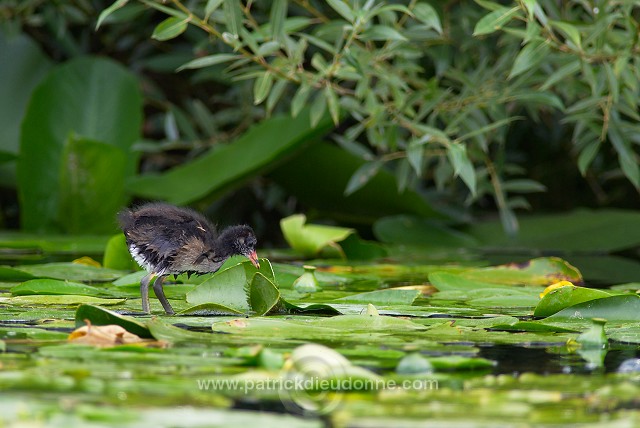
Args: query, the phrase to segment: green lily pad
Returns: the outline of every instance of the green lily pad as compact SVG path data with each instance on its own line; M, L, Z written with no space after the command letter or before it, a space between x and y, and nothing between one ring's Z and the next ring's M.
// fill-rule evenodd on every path
M249 314L253 312L262 315L273 308L279 300L279 292L274 282L275 277L270 262L266 259L260 259L261 266L258 270L247 260L220 271L188 293L186 297L188 303L196 305L214 304L230 310L232 312Z
M336 299L336 301L354 303L370 304L383 306L396 305L411 305L420 296L421 292L418 290L410 290L388 289L386 290L378 290L370 292L356 294Z
M75 306L87 304L116 305L125 302L125 299L108 299L89 296L73 295L25 295L8 298L0 298L0 302L11 305L24 305L29 306L34 305L57 306Z
M49 264L28 265L24 265L17 267L20 271L28 273L34 278L49 278L73 281L92 282L106 282L115 280L125 275L125 272L117 270L97 267L76 263L47 263Z
M582 283L582 276L579 270L564 260L557 257L545 257L533 259L523 263L514 263L491 267L475 269L464 272L462 275L470 279L505 284L548 285L564 280L577 284Z
M119 325L129 332L137 335L142 338L152 338L150 330L143 324L131 317L124 316L112 311L110 311L101 307L89 304L83 304L78 307L75 316L75 323L77 328L87 324L85 320L90 321L92 325Z
M38 295L71 295L96 296L102 296L107 295L112 296L113 294L106 290L80 283L50 279L34 279L22 283L10 289L13 296Z
M627 322L628 321L640 321L640 296L636 295L619 295L587 301L566 308L544 319L544 321L577 320L588 320L594 318L600 318L605 319L610 322L615 321Z
M611 293L602 290L571 286L566 286L551 291L544 296L537 305L534 311L534 316L539 317L547 317L554 314L567 307L575 305L584 302L597 299L611 297Z

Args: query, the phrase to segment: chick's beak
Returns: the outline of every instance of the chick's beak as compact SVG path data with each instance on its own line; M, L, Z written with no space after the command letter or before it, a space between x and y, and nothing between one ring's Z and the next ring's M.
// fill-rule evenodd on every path
M258 261L258 257L256 251L254 250L247 256L255 267L259 269L260 267L260 265Z

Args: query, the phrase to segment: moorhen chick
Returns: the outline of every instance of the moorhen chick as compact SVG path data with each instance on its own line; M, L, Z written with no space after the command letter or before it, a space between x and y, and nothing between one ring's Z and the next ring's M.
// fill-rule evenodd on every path
M132 210L126 209L118 214L119 223L125 235L128 248L135 261L149 273L141 281L142 310L149 314L149 283L154 280L153 290L167 314L174 314L173 309L166 298L163 289L163 281L167 275L186 273L212 273L217 271L229 256L237 254L247 256L258 269L259 265L255 248L257 241L252 228L246 225L229 226L217 234L214 226L202 215L191 209L178 207L163 203L148 203Z

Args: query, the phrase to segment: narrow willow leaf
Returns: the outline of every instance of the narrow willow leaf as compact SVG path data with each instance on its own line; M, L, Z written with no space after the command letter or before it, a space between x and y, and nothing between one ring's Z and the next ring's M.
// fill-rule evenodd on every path
M184 32L187 28L188 20L183 19L176 17L169 17L156 26L151 37L154 39L161 41L164 41L172 39L178 36Z
M223 2L225 0L208 0L206 5L205 8L205 21L206 19L207 21L211 14L217 10Z
M241 57L240 55L232 54L215 54L195 59L184 64L176 70L179 71L186 69L195 69L202 68L230 61Z
M635 159L635 154L633 150L630 146L630 142L624 140L620 132L621 125L619 120L612 114L611 120L607 134L618 155L620 166L624 174L636 188L640 188L640 167Z
M98 18L95 28L97 30L101 25L107 17L117 10L121 8L127 4L129 0L117 0L112 4L101 12Z
M345 191L344 190L345 195L349 195L353 193L368 183L378 172L382 164L378 161L374 161L372 162L368 162L364 164L354 172L354 173L347 184Z
M491 131L506 125L513 121L523 119L520 117L509 117L489 124L485 126L470 132L460 137L455 141L460 142L468 139Z
M331 8L335 10L339 14L348 21L352 23L355 21L355 16L353 11L348 4L341 0L327 0L327 2Z
M478 21L474 29L473 36L477 36L490 34L502 28L506 24L520 11L520 7L508 8L504 7L496 10L486 15Z
M600 140L595 140L588 144L580 153L578 160L578 167L582 175L585 176L588 169L599 150L601 144Z
M338 98L335 92L331 86L327 85L324 90L324 94L326 98L329 111L333 121L336 126L340 123L340 108Z
M261 103L266 99L273 84L273 74L269 71L267 71L262 74L262 76L256 79L254 83L254 104L257 105Z
M228 29L231 34L237 37L240 33L240 30L243 26L242 19L243 21L243 15L240 4L239 0L224 0L224 15L226 24Z
M440 34L442 34L442 28L439 16L433 7L429 3L421 2L416 4L413 10L413 13L416 19L422 22L427 26L435 30Z
M289 82L285 80L277 80L273 86L270 92L266 102L267 113L271 114L275 106L278 102L282 96Z
M577 73L581 68L580 60L576 58L576 59L554 71L540 88L541 90L545 91L557 83L562 81L566 78L571 77Z
M536 181L528 179L516 179L503 182L503 189L508 192L528 193L533 192L542 192L546 191L546 187L540 183Z
M310 110L310 122L312 127L316 126L324 115L326 108L326 98L320 93L318 93L315 98L311 105Z
M287 14L287 6L288 0L273 0L271 7L270 17L271 29L271 36L272 40L276 41L282 45L285 43L285 29L284 25Z
M296 117L299 113L305 106L311 92L311 87L305 84L302 84L294 96L291 103L291 113L293 117Z
M521 74L526 71L530 70L547 57L550 48L546 42L547 41L539 41L530 43L524 47L516 57L508 79L511 79Z
M549 22L551 26L558 29L579 49L582 47L581 42L581 38L579 30L573 25L567 22L559 21L550 21Z
M386 41L390 40L403 41L409 40L395 29L391 27L382 25L374 25L368 29L362 34L360 38L365 41Z
M531 22L534 18L535 7L537 6L537 0L523 0L522 2L525 7L528 14L528 18Z
M476 177L475 170L471 161L468 156L465 144L450 144L447 148L447 154L450 161L454 168L454 176L460 176L474 196L476 193Z

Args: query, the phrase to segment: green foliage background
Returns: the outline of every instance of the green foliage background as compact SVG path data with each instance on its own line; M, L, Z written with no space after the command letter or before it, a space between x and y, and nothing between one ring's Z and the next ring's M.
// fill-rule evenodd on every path
M51 2L5 1L2 7L0 99L2 183L7 188L3 213L9 226L15 225L15 212L20 212L22 228L35 231L104 232L116 227L109 219L120 204L133 197L201 205L225 224L242 219L257 225L267 236L277 218L302 210L317 216L368 226L381 216L406 213L466 222L475 215L498 210L505 231L515 233L518 227L514 210L521 208L566 209L579 205L638 207L640 182L638 108L640 2L522 0L509 2L471 1L306 1L242 2L238 0L93 2L86 0ZM87 85L74 85L64 67L87 78ZM17 187L20 205L15 207L12 190ZM85 195L108 194L103 201ZM130 167L141 156L137 173ZM86 177L75 188L68 183ZM135 78L141 93L130 85ZM70 164L70 152L79 159Z

